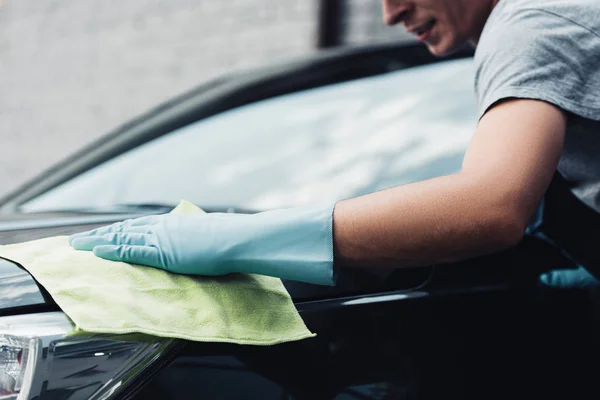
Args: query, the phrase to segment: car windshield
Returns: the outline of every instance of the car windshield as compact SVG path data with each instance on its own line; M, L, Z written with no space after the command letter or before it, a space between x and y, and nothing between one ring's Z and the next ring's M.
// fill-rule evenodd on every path
M118 204L176 204L183 198L207 208L236 207L261 210L340 200L394 186L452 173L459 170L466 147L477 121L472 81L474 72L472 59L446 61L272 98L228 111L186 126L138 147L85 172L21 205L21 211L32 212L72 209L108 208Z

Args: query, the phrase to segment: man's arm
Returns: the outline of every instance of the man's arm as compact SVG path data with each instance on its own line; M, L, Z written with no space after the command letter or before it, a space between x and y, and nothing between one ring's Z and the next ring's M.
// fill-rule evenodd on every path
M333 224L335 259L336 266L364 266L415 267L460 260L501 250L513 246L521 239L528 222L544 194L556 169L562 149L567 119L566 114L555 106L536 100L511 99L497 104L482 117L464 159L462 170L455 174L394 188L339 202L335 207Z
M92 250L95 255L110 260L150 266L181 274L220 275L235 272L253 273L317 284L335 285L334 261L340 266L417 266L461 259L498 250L513 245L520 239L528 220L548 185L558 162L564 136L566 117L559 109L542 102L521 100L506 102L495 107L483 117L465 159L462 171L457 174L375 193L340 203L269 211L252 215L236 214L162 215L136 218L69 237L70 244L77 250ZM334 235L332 244L332 213Z

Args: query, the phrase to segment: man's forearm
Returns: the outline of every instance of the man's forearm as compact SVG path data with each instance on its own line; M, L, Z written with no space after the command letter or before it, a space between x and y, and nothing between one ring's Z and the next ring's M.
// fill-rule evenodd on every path
M501 250L517 243L524 231L523 219L515 214L513 206L516 200L510 193L501 193L500 189L489 186L464 173L460 173L394 188L339 202L335 207L333 224L335 260L337 266L350 266L413 267L460 260Z

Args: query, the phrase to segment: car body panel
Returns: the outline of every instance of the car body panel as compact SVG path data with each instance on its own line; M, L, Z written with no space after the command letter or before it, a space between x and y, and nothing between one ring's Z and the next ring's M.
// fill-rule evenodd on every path
M13 262L0 258L0 312L11 309L28 307L29 306L38 306L47 304L41 292L38 285L28 272Z

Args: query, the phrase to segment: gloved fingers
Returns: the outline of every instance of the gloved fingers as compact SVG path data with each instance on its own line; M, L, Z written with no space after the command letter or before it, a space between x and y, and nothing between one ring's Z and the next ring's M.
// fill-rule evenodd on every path
M84 250L91 251L95 246L108 245L120 245L125 244L135 246L151 245L152 240L152 236L145 233L108 233L101 236L95 236L79 237L72 240L70 245L77 250Z
M83 237L100 236L110 233L114 233L128 231L131 227L142 226L147 226L156 224L161 219L162 215L153 215L118 222L91 230L70 235L68 239L71 246L75 239Z
M72 245L74 240L81 238L90 236L94 236L98 234L103 234L98 232L102 232L101 229L105 231L107 231L106 227L101 227L103 228L98 228L91 230L86 231L73 234L68 237L68 241L70 245Z
M150 266L160 268L164 268L161 262L160 263L159 251L156 247L146 246L116 245L101 245L93 248L93 253L97 256L104 259L114 261L119 261L134 264Z
M583 267L579 267L578 269L574 269L554 270L541 275L539 279L544 284L551 287L564 289L569 288L587 288L600 285L600 282Z

